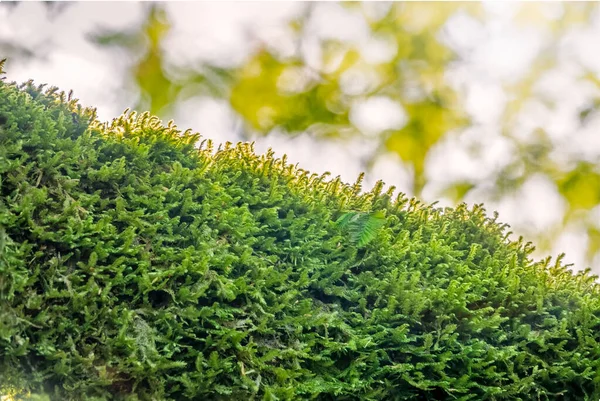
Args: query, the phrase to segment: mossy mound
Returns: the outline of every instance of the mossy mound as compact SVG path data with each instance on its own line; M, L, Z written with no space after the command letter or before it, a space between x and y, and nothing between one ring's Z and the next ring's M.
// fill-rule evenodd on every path
M93 114L65 96L28 84L21 86L0 82L0 385L45 394L56 400L265 400L306 399L335 400L597 400L600 396L600 303L594 278L586 272L574 275L558 262L530 260L531 245L507 240L507 227L486 216L483 207L440 209L400 197L395 199L378 184L371 192L361 194L359 182L353 186L310 174L270 155L256 156L248 143L213 150L209 143L197 149L198 135L163 126L152 116L128 114L107 125L97 123Z

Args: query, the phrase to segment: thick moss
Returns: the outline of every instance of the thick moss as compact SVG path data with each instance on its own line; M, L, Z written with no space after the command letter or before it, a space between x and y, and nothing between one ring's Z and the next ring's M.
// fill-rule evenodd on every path
M531 245L507 240L506 227L487 217L482 207L439 209L401 197L392 200L379 183L370 193L360 194L360 182L352 186L304 172L269 154L257 157L247 143L213 150L210 143L195 148L199 136L167 127L148 115L128 114L106 126L95 122L93 112L79 108L76 102L29 85L1 84L0 95L0 385L44 393L57 400L197 400L288 399L455 400L597 400L600 396L600 304L595 280L587 272L574 275L559 263L531 261ZM365 239L335 223L349 211L377 213L386 220Z

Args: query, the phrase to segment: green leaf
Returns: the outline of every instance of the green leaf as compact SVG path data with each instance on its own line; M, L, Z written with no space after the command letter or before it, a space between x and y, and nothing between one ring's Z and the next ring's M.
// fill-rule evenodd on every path
M352 211L344 213L336 222L336 225L340 228L345 230L349 234L350 242L362 248L374 239L380 229L385 223L385 216L383 212L379 211L369 213Z

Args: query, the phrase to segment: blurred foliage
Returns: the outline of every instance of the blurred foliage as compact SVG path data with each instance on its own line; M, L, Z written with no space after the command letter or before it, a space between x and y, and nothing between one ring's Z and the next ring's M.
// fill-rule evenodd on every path
M116 46L139 52L143 53L131 70L135 82L141 93L140 100L136 108L148 110L153 113L163 113L168 112L181 92L182 85L170 79L164 71L165 59L161 48L161 44L170 27L163 10L155 7L150 7L146 22L139 31L135 30L128 32L102 32L90 37L98 44L104 46Z
M359 101L377 96L389 98L403 108L408 122L400 129L384 131L379 151L370 158L373 162L379 154L388 151L394 152L414 168L415 180L414 193L419 194L425 183L424 168L428 152L448 131L467 126L468 120L455 92L444 80L447 66L456 59L456 55L439 40L439 31L453 12L461 10L480 17L482 13L480 4L455 2L439 4L394 3L383 18L371 18L355 2L343 5L361 12L372 31L373 39L385 42L393 49L394 56L386 61L371 63L366 60L357 44L331 39L322 40L319 44L323 62L317 67L308 64L300 53L290 57L283 57L267 46L261 46L243 65L233 68L220 68L204 63L201 71L169 72L179 68L164 57L161 41L170 28L164 14L157 6L149 7L147 22L137 30L124 33L106 32L93 37L99 45L115 45L129 49L134 53L143 48L142 55L132 67L131 73L140 91L140 102L136 107L165 117L181 99L180 95L183 88L194 87L193 97L200 95L211 78L205 71L217 71L222 78L220 82L228 88L219 95L228 98L232 107L243 119L254 134L267 135L275 129L281 129L292 134L307 131L318 137L349 137L362 134L350 121L351 108ZM315 5L307 4L307 12L290 22L300 44L307 31L306 24ZM354 75L374 78L357 91L344 88Z
M266 41L261 41L249 35L248 46L254 49L240 65L225 66L213 64L193 55L188 66L169 58L165 49L165 41L172 29L168 14L160 3L144 4L148 11L145 22L124 32L100 31L90 37L99 45L123 48L135 57L125 82L135 82L139 97L136 109L149 111L164 118L172 117L179 103L191 97L208 96L226 100L244 124L243 140L280 131L292 135L307 131L317 139L340 140L374 136L356 127L352 114L356 107L369 99L384 98L391 101L405 117L402 125L377 133L377 148L366 159L356 160L368 171L383 154L395 153L413 173L413 188L402 188L420 197L428 183L427 164L434 148L443 140L454 137L469 127L478 128L467 112L464 94L448 83L447 74L464 59L443 38L449 19L458 14L467 15L485 25L490 15L481 3L463 2L394 2L382 13L369 11L370 4L350 2L340 5L363 20L370 31L367 43L331 38L317 38L318 61L308 59L302 48L315 45L315 35L311 22L319 3L305 3L301 12L286 22L297 50L284 54ZM598 5L591 2L558 3L553 5L562 14L556 19L545 3L523 2L512 17L521 27L542 29L548 35L524 75L502 82L507 101L503 106L499 133L516 150L509 163L483 179L450 179L435 195L459 202L475 192L497 201L518 192L531 177L540 174L550 179L568 204L561 228L582 224L589 236L588 263L600 248L600 241L594 239L600 227L591 214L600 202L600 172L596 167L600 162L571 153L558 160L555 156L555 144L544 126L535 127L528 141L515 134L515 128L526 105L535 99L552 110L557 106L551 100L540 96L536 88L541 78L561 64L558 55L566 33L588 26ZM578 117L583 127L597 114L600 98L599 94L579 111ZM550 246L562 232L560 227L536 234L535 242ZM579 78L600 90L600 77L583 68ZM368 58L369 47L390 47L390 57ZM485 157L486 147L474 151Z
M122 32L103 30L91 35L89 39L101 46L114 47L126 50L131 54L139 56L131 67L128 82L133 81L140 93L139 101L134 108L140 110L147 110L154 114L163 116L172 113L178 102L189 96L195 96L204 93L217 97L225 96L224 86L229 84L231 72L225 69L211 66L202 66L195 70L190 71L171 65L165 55L162 45L164 39L171 27L164 10L156 6L149 6L147 18L141 27Z

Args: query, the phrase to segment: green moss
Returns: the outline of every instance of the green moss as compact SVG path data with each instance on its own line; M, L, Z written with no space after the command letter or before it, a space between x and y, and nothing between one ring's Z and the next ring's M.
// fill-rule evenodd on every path
M105 126L69 97L28 84L18 86L1 82L0 97L0 386L45 394L56 400L240 400L244 399L395 400L597 400L600 395L600 303L594 278L587 272L574 275L558 262L530 260L532 245L507 240L507 227L486 216L482 207L441 209L382 192L382 184L361 195L360 181L351 186L303 171L269 154L256 157L250 144L227 145L215 151L209 142L197 149L198 135L168 127L148 115L127 114Z

